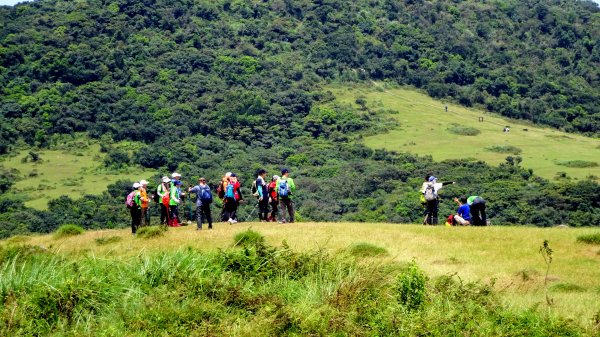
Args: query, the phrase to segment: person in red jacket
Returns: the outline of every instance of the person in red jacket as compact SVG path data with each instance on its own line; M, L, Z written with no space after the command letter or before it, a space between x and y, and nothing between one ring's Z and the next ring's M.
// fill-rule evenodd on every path
M224 216L230 224L237 223L237 217L236 213L239 205L239 202L243 200L243 197L241 191L241 185L237 178L236 174L232 174L229 178L229 182L225 186L225 194L224 198L225 208Z
M278 207L279 203L276 186L277 184L277 180L279 180L279 176L278 175L274 175L271 182L268 184L269 201L272 210L269 218L268 221L275 222L277 221Z

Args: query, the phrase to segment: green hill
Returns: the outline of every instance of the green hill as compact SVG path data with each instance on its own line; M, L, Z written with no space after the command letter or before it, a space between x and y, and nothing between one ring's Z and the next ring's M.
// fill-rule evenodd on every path
M379 84L369 87L352 87L340 86L328 87L340 102L356 105L357 99L365 99L368 109L394 111L385 117L395 119L400 125L387 132L364 138L364 144L370 147L432 156L434 160L482 160L493 165L504 163L507 156L521 156L523 167L532 169L534 174L550 179L567 176L579 179L591 177L596 180L600 178L600 140L579 135L565 133L551 128L542 128L520 120L511 120L479 110L466 108L459 105L434 100L419 91L394 87L385 89ZM476 134L472 136L460 133L460 128L471 128ZM504 126L509 126L510 132L503 132ZM481 116L483 122L478 121Z
M246 336L317 335L421 335L425 334L487 336L525 335L596 336L600 296L598 287L600 246L583 237L598 237L598 230L563 228L546 229L518 227L457 228L382 224L330 223L299 223L288 225L251 223L249 233L246 226L217 224L213 230L196 231L192 226L172 229L153 237L133 237L128 230L87 231L78 235L19 236L0 242L0 297L5 309L0 314L0 334L13 336L44 335L125 335L148 336L159 334L195 336L214 335ZM553 251L549 269L538 252L545 239Z

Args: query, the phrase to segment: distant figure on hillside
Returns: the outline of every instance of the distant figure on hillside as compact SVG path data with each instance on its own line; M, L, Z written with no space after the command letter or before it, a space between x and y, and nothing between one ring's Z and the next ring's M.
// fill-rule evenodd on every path
M461 196L459 200L459 198L454 198L454 200L459 206L457 213L453 218L454 219L454 223L459 225L466 226L470 225L471 218L469 205L467 203L467 197L465 196Z
M169 204L169 200L170 194L169 190L170 186L170 180L166 175L161 178L162 183L158 185L156 193L157 195L157 201L160 206L160 224L163 225L168 224L169 214L168 215L169 210L168 208Z
M487 220L485 211L486 205L486 201L482 198L478 196L470 196L467 200L467 204L470 206L471 220L472 225L477 226L487 226Z
M438 215L439 203L438 194L439 190L441 190L443 186L450 184L454 184L456 182L445 182L437 183L437 177L430 175L426 176L427 181L422 184L421 192L425 201L426 209L425 217L423 223L425 225L438 225Z
M449 106L445 105L445 112L448 112L448 107Z
M277 221L278 207L279 203L277 189L277 181L281 178L277 175L273 175L272 179L268 186L269 200L269 202L271 206L271 213L269 219L268 217L268 221L274 222Z
M503 132L507 133L511 131L510 130L509 126L505 126L503 130Z
M150 219L149 202L150 200L147 193L148 181L142 179L139 183L141 186L140 192L141 196L141 221L140 226L142 227L146 226L150 226Z
M484 117L478 117L478 121L481 122L485 121L484 120Z
M268 185L266 181L266 177L267 171L261 168L258 172L257 178L255 182L256 187L258 195L259 217L260 222L267 222L268 218L269 208L269 200Z
M126 201L126 206L130 211L131 219L131 224L132 234L136 235L137 229L140 225L141 217L141 195L140 191L142 186L137 182L132 185L133 189L128 195Z

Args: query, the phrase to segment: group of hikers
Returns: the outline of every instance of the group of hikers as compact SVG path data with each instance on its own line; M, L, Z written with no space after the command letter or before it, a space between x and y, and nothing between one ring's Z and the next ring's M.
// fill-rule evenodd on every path
M153 200L160 208L160 224L172 227L179 227L182 223L179 213L179 207L186 196L186 192L182 190L181 174L173 172L170 179L167 175L162 178L155 192L151 194L148 193L148 181L142 180L133 184L133 190L127 195L126 206L130 210L132 234L136 234L138 227L150 226L150 201ZM252 185L252 195L258 200L257 204L260 222L277 221L281 223L293 223L295 219L294 205L292 197L296 189L296 185L291 177L288 169L281 169L281 176L275 175L267 182L267 170L260 169ZM235 173L227 172L222 178L215 191L223 206L221 210L220 221L234 224L238 222L237 212L240 202L244 202L240 181ZM212 191L205 178L200 177L196 186L187 188L187 193L195 195L197 230L201 230L205 221L208 225L208 229L213 229L213 219L211 213L211 205L213 201Z
M454 199L458 206L456 214L452 214L447 218L446 225L453 226L459 225L464 226L487 226L487 219L485 209L486 202L481 196L462 196ZM423 225L438 225L438 219L439 201L438 192L445 186L451 184L455 184L455 182L438 182L436 177L430 174L427 174L421 188L421 202L424 208L424 214Z
M181 174L174 172L171 177L163 176L155 192L149 195L148 190L148 181L142 180L133 184L133 191L126 197L126 204L130 211L132 234L136 233L138 227L150 225L150 201L153 200L160 208L160 224L173 227L181 226L179 207L187 193L181 190ZM289 169L281 169L281 176L273 175L269 181L266 170L260 168L252 185L251 194L257 199L258 217L261 222L293 223L295 219L294 203L292 197L296 189L294 181L289 175ZM240 202L244 201L241 185L237 175L228 171L222 178L215 191L223 206L221 210L220 221L234 224L238 222L237 212ZM458 206L457 213L449 216L446 225L479 226L486 226L485 200L479 196L462 196L454 199ZM438 193L445 186L456 182L438 182L435 176L427 174L421 188L421 202L424 208L423 225L438 225L439 198ZM187 188L187 192L194 195L196 211L197 230L201 230L205 221L208 225L208 229L213 229L213 219L211 213L211 205L213 201L212 191L205 178L200 177L196 186Z

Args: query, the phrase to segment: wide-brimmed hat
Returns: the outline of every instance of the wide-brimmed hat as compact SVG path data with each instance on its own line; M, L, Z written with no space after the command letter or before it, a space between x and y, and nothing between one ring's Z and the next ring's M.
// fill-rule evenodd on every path
M137 182L136 181L133 185L134 190L135 189L137 189L142 186Z
M138 183L143 186L144 185L148 185L149 182L145 180L142 180Z
M180 174L176 172L175 171L172 175L173 178L181 177L181 174Z
M168 176L163 176L161 179L163 183L167 183L171 181L170 178L166 177Z

